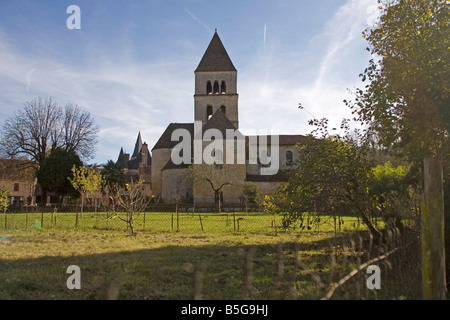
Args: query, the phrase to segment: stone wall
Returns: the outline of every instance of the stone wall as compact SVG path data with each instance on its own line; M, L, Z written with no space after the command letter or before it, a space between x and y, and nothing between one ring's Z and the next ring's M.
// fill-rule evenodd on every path
M162 175L162 170L167 163L171 158L171 148L163 148L161 149L154 149L152 153L152 160L151 177L152 189L153 195L158 196L156 195L161 195L162 189L162 182L163 184Z

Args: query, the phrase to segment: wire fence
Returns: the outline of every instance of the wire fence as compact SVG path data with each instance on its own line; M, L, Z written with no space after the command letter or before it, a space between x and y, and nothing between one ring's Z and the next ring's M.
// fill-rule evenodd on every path
M149 203L144 212L136 212L129 214L122 212L111 211L101 206L86 205L82 208L78 205L67 206L31 206L11 207L0 216L0 230L29 229L42 229L55 228L73 230L95 229L114 230L128 230L131 226L131 219L134 231L211 232L230 232L234 231L251 232L271 232L276 233L280 231L295 230L332 231L336 232L347 230L364 230L365 226L358 216L333 216L321 213L305 213L293 224L288 215L267 213L259 206L239 206L221 205L220 209L216 203L193 204L179 203L157 203ZM379 217L371 217L372 223L377 226L383 224L383 220Z
M264 212L253 212L231 211L218 213L205 210L190 212L185 210L177 211L146 211L133 214L133 228L137 231L180 232L269 232L275 233L288 230L340 231L345 230L359 230L365 228L357 217L341 217L337 223L332 217L322 216L322 220L318 221L317 216L305 216L305 222L301 227L297 225L287 226L284 222L284 216L268 214ZM131 219L126 213L116 212L93 212L89 211L79 212L62 212L55 210L43 210L30 212L8 212L0 215L0 230L19 230L46 229L53 228L73 230L99 229L108 230L129 230L130 224L125 221Z

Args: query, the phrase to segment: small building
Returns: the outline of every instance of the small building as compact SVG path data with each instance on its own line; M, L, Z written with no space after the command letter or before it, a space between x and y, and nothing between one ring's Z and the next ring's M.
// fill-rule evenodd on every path
M22 206L35 204L35 195L36 181L34 172L34 168L30 162L26 160L16 159L0 159L0 189L9 190L10 206Z

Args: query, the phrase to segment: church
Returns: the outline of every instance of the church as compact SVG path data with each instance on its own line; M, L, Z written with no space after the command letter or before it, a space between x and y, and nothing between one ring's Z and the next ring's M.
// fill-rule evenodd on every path
M122 149L117 161L122 164L129 179L138 177L146 181L147 188L151 194L166 203L181 201L198 204L217 203L219 193L221 204L232 206L239 206L243 204L243 189L245 184L254 184L259 190L261 196L272 193L281 185L287 182L287 172L299 156L296 145L304 141L305 135L281 135L273 136L265 135L243 136L239 130L239 114L237 84L237 72L216 30L200 62L195 70L194 115L194 123L170 123L150 151L146 143L142 143L140 133L137 139L133 155L124 154ZM194 158L199 155L210 154L218 161L205 167L206 160L199 163ZM200 144L196 144L194 139L181 141L180 132L185 133L187 137L201 137ZM277 167L268 174L263 169L269 169L275 163ZM175 157L183 157L189 161L174 161ZM238 147L239 141L242 141L242 147ZM180 152L180 145L185 146ZM217 136L225 138L220 141ZM233 133L231 138L226 134ZM222 188L213 185L221 184Z

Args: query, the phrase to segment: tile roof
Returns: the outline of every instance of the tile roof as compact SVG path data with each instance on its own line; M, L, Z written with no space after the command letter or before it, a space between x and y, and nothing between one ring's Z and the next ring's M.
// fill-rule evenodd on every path
M236 127L235 127L224 113L218 109L204 125L202 129L203 133L207 130L210 129L216 129L220 130L224 138L226 137L226 130L229 129L236 130Z
M170 123L155 145L152 149L152 151L156 149L167 148L172 148L176 146L179 142L180 141L172 141L171 136L172 138L172 133L177 129L184 129L188 130L191 135L191 137L193 137L194 131L194 124L192 123Z
M32 162L27 160L17 159L10 159L0 158L0 180L9 180L13 179L20 180L29 180L34 178L34 169L32 170L33 166Z
M306 136L302 135L278 135L279 139L279 145L296 145L296 144L305 142ZM267 144L270 145L271 143L271 135L266 135L267 139ZM259 138L265 136L263 135L258 135L257 137L259 142ZM256 136L246 136L246 139L249 140L249 137L254 137Z
M232 62L225 48L216 31L195 72L202 71L237 71Z
M178 165L173 162L172 159L169 159L169 160L163 168L162 170L179 169L185 169L189 168L190 164L186 164L184 163L178 164Z

